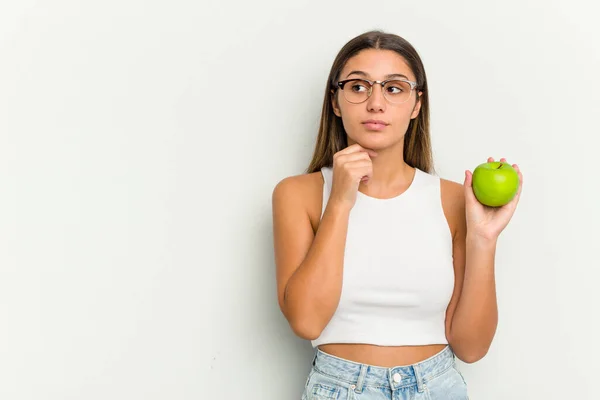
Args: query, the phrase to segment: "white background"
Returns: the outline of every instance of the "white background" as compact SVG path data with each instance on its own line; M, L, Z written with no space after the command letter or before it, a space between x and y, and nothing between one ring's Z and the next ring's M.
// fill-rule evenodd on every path
M304 172L312 154L327 75L334 57L347 40L375 27L404 36L417 48L425 64L431 94L432 136L437 172L442 177L462 182L463 174L491 156L519 163L526 179L518 211L499 241L496 266L500 317L498 331L488 356L474 364L461 364L474 400L596 398L600 355L598 313L600 195L598 171L600 66L598 6L589 2L529 1L377 2L337 1L170 1L112 0L99 2L3 0L0 11L0 398L8 400L35 399L181 399L299 399L313 353L309 343L294 337L277 306L271 228L271 192L280 178Z

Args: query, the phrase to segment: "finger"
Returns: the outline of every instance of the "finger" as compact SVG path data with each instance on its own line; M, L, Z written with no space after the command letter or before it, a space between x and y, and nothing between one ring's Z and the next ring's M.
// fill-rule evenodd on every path
M492 157L488 157L487 162L494 162L494 158Z
M467 170L465 172L464 186L465 190L465 200L468 202L472 202L472 201L476 200L472 187L472 175L471 171Z
M512 164L512 166L518 174L520 183L522 182L523 178L521 171L518 165L516 164Z
M363 153L367 154L371 157L375 157L379 154L373 150L364 148L362 150L361 148L358 152L352 153L349 154L356 154Z
M341 155L342 155L354 153L362 151L364 151L370 154L374 154L376 155L377 153L370 149L365 148L360 145L357 143L354 144L349 146L337 153Z
M523 176L518 166L515 163L516 168L515 168L518 174L519 178L519 187L517 192L517 196L521 196L520 195L522 189L523 183Z
M345 148L339 151L334 154L334 159L344 155L353 153L361 150L362 148L361 146L355 143L355 144L348 146Z
M472 185L472 178L471 174L469 170L466 170L465 173L464 186L469 187L473 186Z
M370 160L357 160L350 162L345 165L346 169L352 173L355 177L361 176L360 177L367 175L371 176L373 171L372 164Z
M518 204L522 190L523 182L523 178L522 174L515 163L513 166L517 171L519 179L519 185L517 191L517 192L514 197L509 204L511 204L514 208Z
M507 162L506 158L501 158L500 161L506 163Z
M359 152L347 154L343 154L338 157L337 162L341 164L362 160L366 160L370 161L370 157L368 153L363 151L359 151Z
M518 165L516 164L512 164L513 170L514 168L519 177L519 181L520 187L522 184L522 179L523 181L522 174Z
M360 182L368 183L373 174L372 165L370 162L361 161L357 161L350 164L352 172L353 170L352 175Z

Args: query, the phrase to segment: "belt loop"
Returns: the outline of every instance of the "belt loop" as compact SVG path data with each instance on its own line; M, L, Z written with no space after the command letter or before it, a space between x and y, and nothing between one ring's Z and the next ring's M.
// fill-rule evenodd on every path
M359 375L354 389L356 393L362 393L363 388L364 386L364 382L366 374L367 374L368 366L364 364L361 364Z
M413 368L416 380L418 392L421 393L424 391L423 377L421 375L420 365L419 364L415 364L412 366Z

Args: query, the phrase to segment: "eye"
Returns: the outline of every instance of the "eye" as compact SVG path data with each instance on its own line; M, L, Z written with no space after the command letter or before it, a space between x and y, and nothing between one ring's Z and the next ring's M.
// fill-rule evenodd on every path
M394 94L398 94L403 92L404 91L401 87L395 86L388 86L387 89L389 93Z
M353 83L351 86L351 90L354 92L359 92L366 91L367 89L365 85L358 83Z
M410 92L411 89L409 84L407 82L401 81L390 81L392 82L388 82L385 86L386 93L392 95L401 95Z

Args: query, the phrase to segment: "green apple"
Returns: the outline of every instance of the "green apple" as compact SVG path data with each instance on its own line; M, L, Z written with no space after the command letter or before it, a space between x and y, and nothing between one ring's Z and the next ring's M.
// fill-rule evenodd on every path
M476 167L472 175L472 185L473 191L478 201L486 206L495 207L503 206L511 201L517 193L519 186L519 177L517 172L510 164L503 162L495 161L481 164Z

